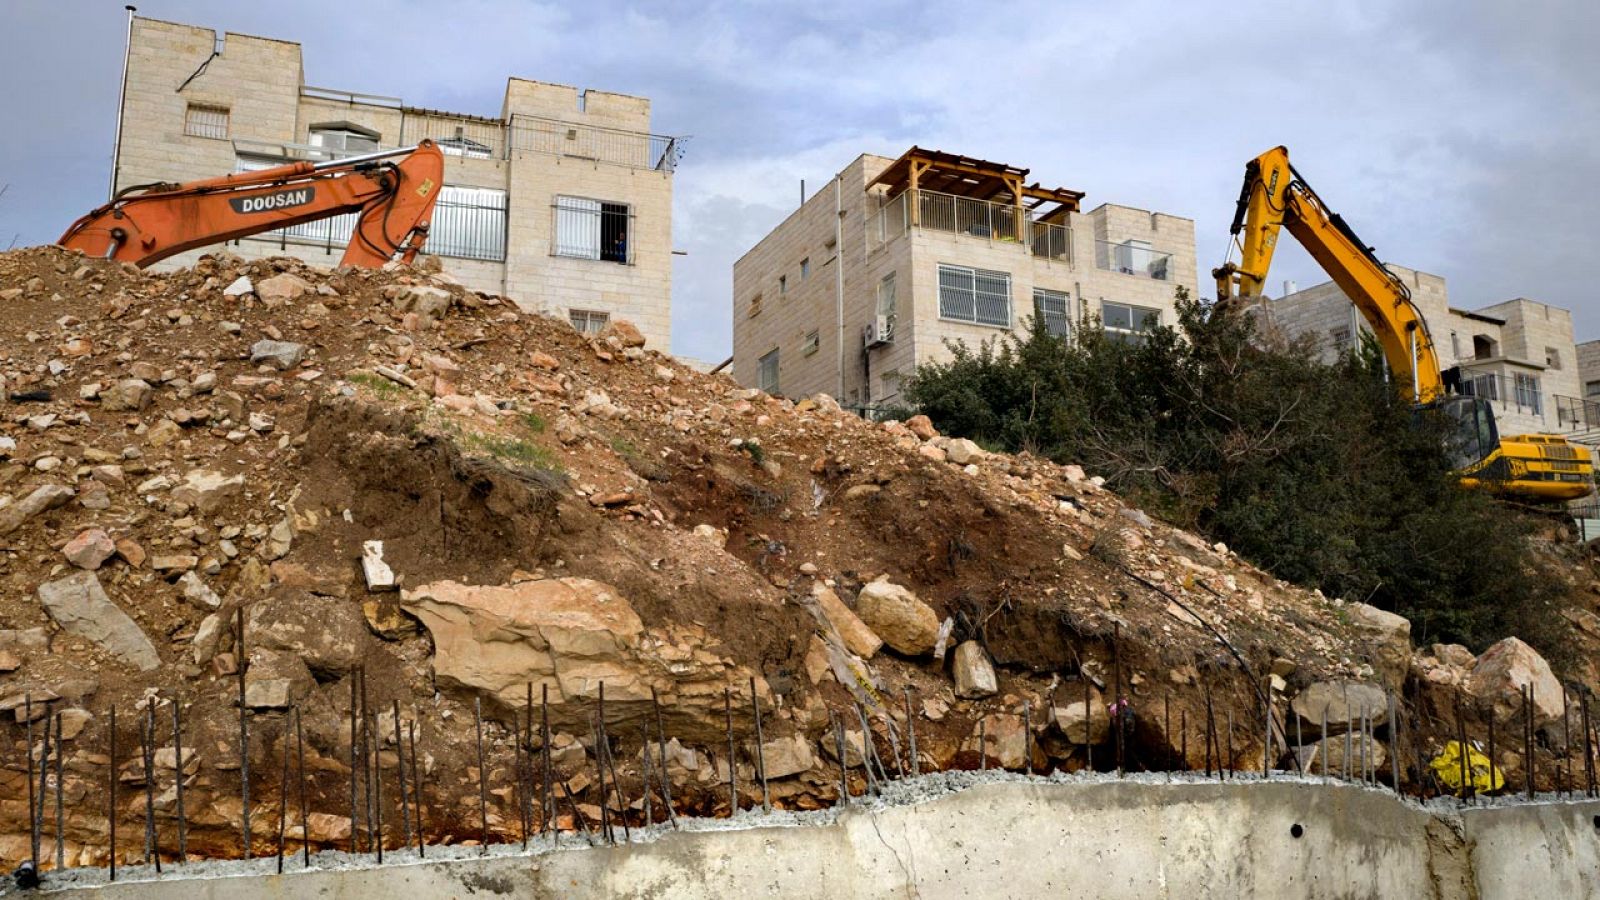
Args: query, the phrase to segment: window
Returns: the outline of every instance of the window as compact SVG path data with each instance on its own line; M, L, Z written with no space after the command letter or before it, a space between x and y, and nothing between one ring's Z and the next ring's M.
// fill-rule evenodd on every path
M785 295L787 291L787 275L780 275L778 281L780 295Z
M499 261L506 260L508 202L506 192L498 189L445 185L440 188L425 248L431 254L460 258Z
M229 135L230 111L225 107L189 104L186 111L184 133L189 136L218 139L227 139Z
M802 344L802 355L810 355L818 352L820 344L820 332L817 330L813 330L806 335Z
M1600 395L1600 381L1589 381L1585 383L1585 395L1590 397Z
M1160 310L1126 304L1102 301L1101 306L1102 325L1106 333L1114 337L1129 338L1142 341L1142 335L1151 331L1160 326Z
M800 265L800 277L802 281L806 280L809 276L810 266L810 261L808 257L801 260Z
M883 319L885 324L882 336L884 340L893 340L897 318L897 302L894 272L883 276L878 286L877 307L877 316Z
M1033 293L1035 315L1051 336L1065 337L1069 331L1068 308L1068 296L1065 292L1036 288Z
M1498 342L1487 335L1479 334L1473 336L1474 359L1486 360L1495 358L1498 354Z
M940 318L1010 328L1010 278L1008 273L942 264L938 266Z
M1453 359L1459 361L1461 357L1461 350L1458 332L1452 331L1450 335Z
M553 243L553 255L626 264L631 260L630 232L631 214L628 205L576 197L558 196L555 203L555 239Z
M779 394L779 350L775 348L767 354L761 357L758 362L758 387L767 394L775 395Z
M597 334L605 328L609 321L609 313L602 311L571 309L569 313L569 321L575 329L584 334Z
M1492 374L1484 374L1475 376L1463 382L1463 393L1492 401L1499 401L1498 378Z
M1520 406L1530 408L1533 413L1537 415L1542 414L1542 399L1540 391L1540 382L1538 376L1522 373L1514 373L1514 387L1516 403Z
M752 297L749 305L748 316L753 317L759 314L762 308L762 295L758 293Z
M1546 367L1552 370L1560 370L1562 366L1559 351L1556 347L1546 347Z
M366 152L376 149L381 136L379 132L348 122L331 122L311 125L309 131L309 143L313 146L326 148L330 150L350 152Z
M1342 353L1354 350L1351 327L1347 325L1340 325L1329 331L1331 347L1337 352Z
M881 377L882 392L879 399L881 401L899 396L901 385L901 377L898 370L891 370L884 373Z

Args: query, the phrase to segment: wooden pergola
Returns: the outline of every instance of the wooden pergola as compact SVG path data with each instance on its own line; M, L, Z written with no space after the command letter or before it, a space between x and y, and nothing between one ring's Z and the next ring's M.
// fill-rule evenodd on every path
M1034 213L1049 203L1056 206L1034 217L1038 221L1062 220L1068 212L1077 212L1084 193L1063 188L1044 188L1037 182L1025 184L1029 169L913 146L868 184L867 190L882 184L888 188L887 198L892 199L902 193L924 190L1013 206L1020 212L1016 217L1018 230L1025 218L1022 213ZM919 224L919 203L910 203L910 220L913 225Z

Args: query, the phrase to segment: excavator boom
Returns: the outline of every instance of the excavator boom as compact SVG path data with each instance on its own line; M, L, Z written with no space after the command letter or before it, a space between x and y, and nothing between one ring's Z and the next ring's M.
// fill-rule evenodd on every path
M353 212L360 213L341 264L376 268L396 258L410 263L423 246L443 178L443 153L429 140L415 147L320 163L301 162L180 184L154 184L125 189L116 198L76 221L58 243L90 255L126 261L142 267L190 249Z
M1445 381L1427 324L1404 282L1387 269L1338 214L1332 212L1291 165L1287 149L1279 145L1248 163L1231 230L1239 245L1240 259L1215 269L1219 312L1260 298L1281 230L1287 228L1352 302L1368 324L1397 383L1405 384L1414 403L1436 408L1450 417L1458 428L1451 447L1463 484L1488 486L1505 495L1533 501L1574 500L1593 492L1593 467L1588 451L1553 435L1499 435L1490 405L1479 397L1446 397Z

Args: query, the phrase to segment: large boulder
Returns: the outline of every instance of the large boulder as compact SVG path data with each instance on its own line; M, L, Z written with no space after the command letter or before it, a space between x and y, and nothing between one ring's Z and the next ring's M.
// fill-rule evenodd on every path
M587 578L525 580L497 586L475 586L444 580L401 592L401 607L419 619L434 641L433 668L439 684L482 691L511 709L521 709L530 683L536 696L549 687L553 722L586 727L603 683L608 716L631 718L648 716L653 688L670 731L689 741L724 740L723 691L731 687L736 705L748 708L751 671L705 649L712 641L699 626L678 625L647 631L631 604L615 588ZM756 676L756 689L764 705L773 702L765 679ZM742 733L752 729L747 716L737 716L736 727Z
M66 631L86 638L140 670L148 671L161 666L160 656L142 629L108 597L93 571L79 571L60 579L40 585L37 592L41 604L52 619Z
M864 623L856 613L843 603L834 591L819 582L814 586L812 594L826 622L835 630L846 649L863 659L871 659L883 645L883 639Z
M956 648L953 665L956 696L965 699L978 699L991 696L998 692L997 677L989 655L979 642L968 639Z
M359 606L318 597L303 591L279 587L259 602L249 606L247 644L292 654L302 660L312 671L325 676L336 676L351 671L361 660L361 649L368 628Z
M1540 727L1559 720L1563 711L1563 689L1546 660L1529 645L1515 637L1508 637L1489 647L1474 663L1466 684L1467 693L1480 701L1491 703L1496 717L1501 720L1520 719L1522 710L1521 688L1532 686L1535 725Z
M1364 682L1346 681L1320 681L1311 684L1297 694L1291 703L1291 708L1300 719L1303 733L1319 734L1325 716L1328 734L1339 734L1351 728L1351 723L1359 723L1365 713L1375 727L1387 721L1388 696L1382 687Z
M1299 771L1309 775L1338 774L1344 770L1346 740L1344 736L1332 736L1300 746L1296 750L1299 761ZM1364 748L1359 734L1350 734L1350 766L1352 773L1360 774L1364 753L1366 762L1374 771L1383 769L1387 759L1387 753L1383 742L1369 739Z
M1102 744L1110 735L1110 718L1108 709L1099 690L1090 684L1088 692L1087 707L1084 697L1084 687L1081 680L1062 684L1055 695L1056 699L1051 709L1051 718L1069 744Z
M1363 603L1350 603L1345 607L1350 621L1356 628L1359 636L1368 647L1371 661L1386 687L1392 691L1397 691L1402 687L1411 663L1411 624L1408 619Z
M933 652L938 636L939 620L935 611L906 588L881 578L866 585L861 589L857 602L857 613L861 620L887 644L896 651L909 656L924 656Z

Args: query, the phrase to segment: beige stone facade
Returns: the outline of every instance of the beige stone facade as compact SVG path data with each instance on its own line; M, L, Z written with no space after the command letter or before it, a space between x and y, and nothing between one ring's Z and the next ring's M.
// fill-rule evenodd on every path
M852 407L883 407L903 403L902 383L918 365L948 357L947 340L973 345L1008 334L1022 334L1035 313L1036 290L1053 306L1052 321L1069 330L1102 318L1130 335L1148 323L1174 324L1176 288L1196 289L1196 259L1193 222L1186 218L1107 204L1085 213L1076 210L1076 192L1054 191L1067 201L1045 215L1031 214L1023 204L976 199L881 179L898 161L862 154L736 262L733 274L733 375L739 383L797 397L825 391ZM998 166L1002 174L1027 172Z
M408 106L400 99L316 88L305 84L300 44L136 17L132 28L123 123L113 179L117 188L159 181L180 182L300 159L323 160L435 140L446 152L446 180L425 251L438 255L447 271L471 288L509 296L526 308L564 317L591 329L612 317L631 319L660 350L670 346L671 216L673 173L682 142L650 133L650 102L643 98L510 78L498 117L445 113ZM338 264L349 225L346 218L232 242L228 250L248 257L287 254L321 265ZM203 250L165 260L164 266L189 265Z
M1471 311L1451 307L1444 277L1391 265L1390 269L1406 283L1427 324L1442 368L1459 367L1462 390L1492 401L1501 434L1576 432L1574 414L1579 412L1584 388L1579 372L1582 361L1568 310L1522 297ZM1346 295L1330 281L1267 302L1263 307L1269 326L1290 338L1308 335L1325 360L1355 348L1362 332L1371 332Z

